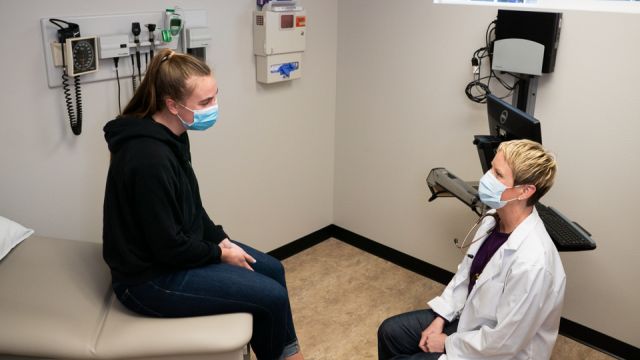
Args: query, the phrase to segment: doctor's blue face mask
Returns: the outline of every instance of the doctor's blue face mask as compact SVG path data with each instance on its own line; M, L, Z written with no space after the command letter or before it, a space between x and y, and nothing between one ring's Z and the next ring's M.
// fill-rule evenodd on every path
M478 194L481 202L494 209L498 209L503 207L510 201L517 200L518 198L502 201L501 199L503 192L509 188L498 180L490 169L481 178L479 182Z
M215 124L217 120L218 116L218 105L217 103L205 109L193 110L183 105L178 103L182 107L194 113L194 119L193 123L189 124L184 121L178 114L176 114L182 123L186 130L205 130L209 128Z

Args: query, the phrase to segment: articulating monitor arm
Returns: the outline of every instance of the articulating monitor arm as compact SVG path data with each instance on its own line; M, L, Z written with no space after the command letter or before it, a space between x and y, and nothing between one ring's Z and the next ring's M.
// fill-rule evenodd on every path
M478 197L477 182L467 182L463 181L444 168L433 168L430 172L426 180L429 189L432 195L429 199L429 203L439 197L450 197L454 196L471 208L479 216L486 210L485 205L481 203Z

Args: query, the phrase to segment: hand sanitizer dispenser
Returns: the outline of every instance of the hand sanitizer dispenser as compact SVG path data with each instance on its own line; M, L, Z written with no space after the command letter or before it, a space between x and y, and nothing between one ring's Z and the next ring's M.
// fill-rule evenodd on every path
M254 31L254 51L256 58L257 81L263 83L272 83L286 81L300 78L302 74L302 54L305 49L306 41L306 15L304 10L293 1L283 1L273 0L262 7L260 11L255 11L253 27Z

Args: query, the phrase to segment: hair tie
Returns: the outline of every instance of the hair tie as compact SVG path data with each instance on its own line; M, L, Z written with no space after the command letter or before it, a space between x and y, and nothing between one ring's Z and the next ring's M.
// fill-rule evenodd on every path
M161 63L171 58L175 53L172 49L171 52L167 55L166 55L161 59Z

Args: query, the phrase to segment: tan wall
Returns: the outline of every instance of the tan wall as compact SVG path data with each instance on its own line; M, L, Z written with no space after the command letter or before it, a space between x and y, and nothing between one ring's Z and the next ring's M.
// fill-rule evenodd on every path
M485 28L497 13L493 7L435 5L425 0L379 1L352 0L339 2L339 22L336 139L335 224L453 272L462 255L452 244L452 238L464 236L475 217L463 204L453 199L440 199L430 204L424 178L432 167L444 166L463 179L476 180L482 175L473 141L473 134L486 134L488 130L485 108L466 99L463 89L471 79L470 59L474 50L484 45ZM541 78L535 115L541 120L544 144L558 154L559 170L557 183L544 200L587 228L598 243L598 250L590 252L562 254L568 280L564 317L640 347L640 318L636 311L640 296L636 283L640 268L635 211L640 200L640 192L635 184L640 174L640 160L636 137L640 130L638 102L640 19L637 15L570 11L565 13L555 72Z
M256 83L252 36L252 13L255 1L178 1L184 9L206 9L212 40L208 50L208 62L214 68L220 88L221 119L216 126L204 133L192 133L194 166L198 176L205 206L216 222L223 224L230 235L263 250L271 250L332 223L333 155L337 26L337 1L302 1L309 14L305 64L308 70L301 79L290 83L266 86ZM5 56L0 57L2 73L0 140L0 160L2 174L0 180L0 214L32 227L41 235L101 242L103 197L108 160L108 154L101 127L117 113L116 81L89 83L83 86L84 116L83 134L79 137L72 136L64 117L62 89L49 89L47 85L39 20L48 17L112 14L158 11L175 4L162 1L32 1L2 1L4 33L0 41ZM123 100L131 93L130 79L122 80Z

